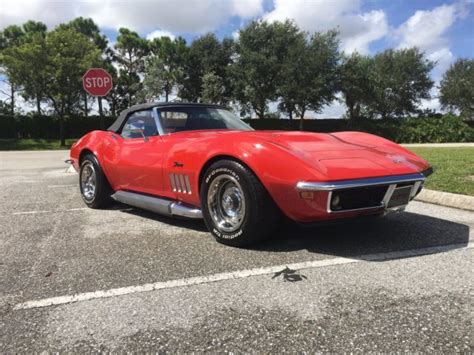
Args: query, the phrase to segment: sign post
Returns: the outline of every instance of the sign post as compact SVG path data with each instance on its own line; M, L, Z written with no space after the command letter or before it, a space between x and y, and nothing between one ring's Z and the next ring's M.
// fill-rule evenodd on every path
M98 98L100 122L101 129L104 129L103 115L102 108L102 97L107 95L113 87L112 76L105 70L101 68L91 68L84 74L82 80L84 89L89 95L94 96Z

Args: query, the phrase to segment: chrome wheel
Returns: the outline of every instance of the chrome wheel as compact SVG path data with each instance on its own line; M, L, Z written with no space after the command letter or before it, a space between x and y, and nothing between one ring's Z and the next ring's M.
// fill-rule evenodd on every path
M96 191L97 179L95 169L92 162L87 161L83 166L81 171L80 180L82 193L84 197L88 202L94 199Z
M241 186L235 178L227 174L223 174L216 177L211 183L208 191L207 202L209 213L217 227L222 231L228 233L234 232L242 225L245 215L246 210L245 197Z

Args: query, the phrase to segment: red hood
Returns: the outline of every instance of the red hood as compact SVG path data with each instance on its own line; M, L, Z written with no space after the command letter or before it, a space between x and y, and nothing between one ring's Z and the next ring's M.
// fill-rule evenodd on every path
M328 134L324 133L275 131L227 131L223 130L215 131L202 131L183 132L175 135L182 135L188 138L207 138L213 137L217 134L222 135L230 135L229 139L241 142L248 141L259 143L268 143L280 147L319 171L329 180L350 179L391 175L399 175L420 172L428 167L428 163L402 147L380 137L360 132L344 132Z
M279 131L267 132L259 132L247 133L273 143L289 151L309 164L317 168L331 180L338 179L373 177L389 175L398 175L419 172L427 168L426 162L402 147L379 137L359 132L349 132L329 134L304 132L283 132Z

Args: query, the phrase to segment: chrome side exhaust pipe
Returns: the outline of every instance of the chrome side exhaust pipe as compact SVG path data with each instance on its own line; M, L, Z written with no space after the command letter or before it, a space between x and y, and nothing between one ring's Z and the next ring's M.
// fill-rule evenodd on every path
M167 216L178 216L195 219L202 219L202 210L196 207L186 205L179 201L175 201L162 198L125 191L117 191L112 196L113 199L119 202L136 207Z

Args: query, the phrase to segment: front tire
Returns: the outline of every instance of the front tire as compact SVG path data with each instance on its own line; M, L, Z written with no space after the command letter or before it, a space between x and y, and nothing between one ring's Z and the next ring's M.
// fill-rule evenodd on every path
M276 227L278 210L265 188L251 171L238 162L230 160L221 160L212 164L207 170L204 175L200 190L203 217L207 227L218 242L232 246L241 247L250 245L269 237Z
M110 202L111 188L100 166L96 157L92 154L88 154L84 158L81 163L79 174L79 184L82 198L88 207L96 209L106 207Z

